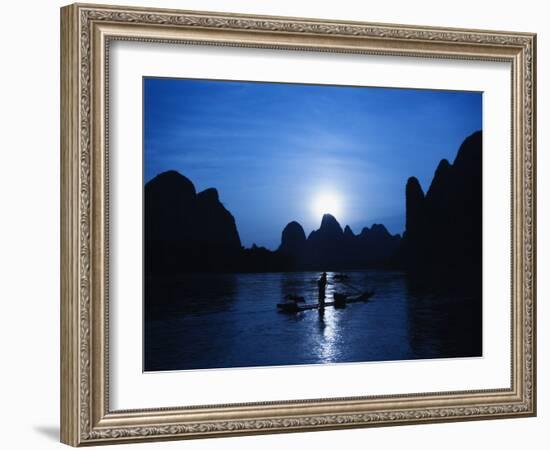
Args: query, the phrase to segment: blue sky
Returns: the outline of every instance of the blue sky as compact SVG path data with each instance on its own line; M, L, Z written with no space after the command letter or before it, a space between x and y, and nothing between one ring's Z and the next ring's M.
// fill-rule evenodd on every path
M343 227L348 223L356 233L374 223L382 223L393 233L403 233L405 221L405 185L408 177L416 175L425 191L439 162L443 157L452 162L463 139L482 127L482 93L424 90L178 79L144 78L144 162L145 182L165 170L177 170L191 180L199 191L213 186L218 189L222 203L234 215L243 245L250 246L254 243L274 249L279 245L282 228L293 219L302 224L307 234L320 226L321 212L314 207L321 195L329 195L337 199L339 213L336 217Z

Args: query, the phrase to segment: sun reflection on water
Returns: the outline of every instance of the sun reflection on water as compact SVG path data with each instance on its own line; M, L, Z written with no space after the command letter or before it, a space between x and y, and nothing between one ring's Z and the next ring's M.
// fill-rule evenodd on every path
M341 330L340 323L340 312L333 307L318 310L318 345L316 348L316 354L320 361L324 363L328 363L337 361L340 354L339 343ZM333 279L334 273L330 272L326 274L329 281L326 291L326 302L333 301L334 289L334 285L330 283Z

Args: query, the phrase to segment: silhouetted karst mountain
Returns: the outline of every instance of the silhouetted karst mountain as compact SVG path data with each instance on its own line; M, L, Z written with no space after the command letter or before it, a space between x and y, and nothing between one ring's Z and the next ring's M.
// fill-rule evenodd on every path
M303 228L297 221L290 222L282 231L280 248L275 252L255 245L247 249L242 247L234 218L220 201L218 191L212 187L197 194L193 182L177 172L171 171L160 174L145 185L145 238L146 256L145 267L146 273L168 276L190 271L255 271L322 270L379 267L394 253L401 239L399 235L392 236L383 225L375 224L370 228L366 228L356 236L348 225L344 231L336 218L329 214L323 215L319 229L312 231L307 238Z
M371 238L380 239L386 239L391 237L391 235L383 224L373 224L370 230L370 234ZM364 231L368 230L368 228L365 228Z
M344 233L340 225L334 216L328 214L324 214L321 223L320 228L311 232L307 239L308 243L315 243L318 248L324 246L329 245L329 246L342 239Z
M306 251L306 256L305 260L308 267L315 269L323 270L328 267L338 267L342 265L343 242L344 232L335 217L329 214L324 214L321 223L320 228L311 232L307 240Z
M240 255L241 243L233 216L225 208L219 200L217 190L209 189L197 194L193 183L184 176L175 171L169 171L160 174L145 184L144 220L146 256L145 267L146 273L156 273L160 275L168 275L191 270L231 270Z
M146 235L156 240L166 241L180 238L181 234L189 234L191 230L191 225L185 212L193 205L196 194L194 186L190 180L174 171L169 171L158 175L147 183L145 189L145 227Z
M219 197L217 189L213 188L209 188L197 194L197 199L202 202L206 204L211 204L211 205L219 203Z
M482 235L482 132L476 132L464 140L452 165L446 160L442 160L436 170L431 184L425 196L417 180L413 177L408 180L406 188L406 229L399 258L405 268L416 275L460 282L481 281Z
M303 228L297 221L292 221L283 229L279 251L285 253L292 255L298 255L303 253L305 247L306 241L306 236Z
M391 235L384 225L378 224L373 224L371 228L366 227L362 229L361 233L357 236L355 242L353 242L353 247L358 255L357 262L361 265L372 265L379 266L384 263L395 253L401 242L401 237L398 235Z
M170 170L159 174L147 183L146 184L149 193L151 194L160 190L165 193L169 190L172 194L172 198L176 199L176 196L186 197L188 200L197 194L193 183L186 177L174 170Z
M282 265L279 270L294 270L302 267L304 263L306 244L306 236L303 228L297 221L292 221L284 227L281 237L281 243L276 253L279 257L277 263Z
M239 271L248 272L275 272L293 270L296 268L295 257L291 254L279 251L272 251L264 247L253 244L251 248L243 248L239 262Z
M343 230L336 218L329 214L325 214L322 219L320 228L311 232L307 239L303 242L303 228L295 222L289 223L283 232L282 242L278 252L291 257L290 265L293 269L312 270L322 270L382 267L388 258L394 254L401 240L399 235L392 236L383 225L374 224L372 229L364 228L360 235L355 235L348 224ZM294 236L293 245L289 245L290 236Z
M356 237L355 236L352 230L349 226L350 225L346 225L344 229L344 238L348 240L351 240Z
M410 177L407 182L406 189L406 230L405 232L406 236L419 234L424 228L424 202L425 200L424 193L417 178L413 177Z
M437 167L429 189L427 195L434 192L446 190L448 186L451 182L452 176L452 167L450 163L446 159L442 159Z
M229 255L238 251L241 247L241 242L233 216L225 208L219 200L217 189L211 188L197 194L197 208L196 212L197 232L196 240L200 243L200 245L215 257L221 251L225 254Z
M318 236L329 239L334 238L338 239L343 236L343 232L342 228L338 222L335 217L330 214L324 214L322 218L321 225L319 229L314 233Z

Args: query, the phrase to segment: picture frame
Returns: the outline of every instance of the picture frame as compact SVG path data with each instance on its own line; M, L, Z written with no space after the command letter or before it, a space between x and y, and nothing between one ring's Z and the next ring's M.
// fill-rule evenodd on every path
M536 407L536 34L528 33L442 28L204 12L76 4L61 8L61 442L74 446L289 432L535 416ZM159 406L153 408L112 409L112 376L110 286L114 277L109 262L112 257L110 235L110 190L115 172L110 171L109 139L115 125L110 122L109 99L113 94L109 78L112 44L119 41L168 45L202 45L223 48L263 49L269 52L293 51L298 58L302 52L409 57L420 63L431 60L504 62L510 65L510 162L510 300L510 325L509 386L448 391L434 390L391 394L298 399L240 401L223 404Z

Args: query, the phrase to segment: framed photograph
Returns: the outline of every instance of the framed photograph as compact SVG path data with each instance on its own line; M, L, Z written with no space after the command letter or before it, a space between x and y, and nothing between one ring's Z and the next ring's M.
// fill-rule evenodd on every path
M72 446L100 444L531 416L536 414L535 278L536 274L535 149L536 35L528 33L443 28L75 4L61 9L61 234L61 441Z

